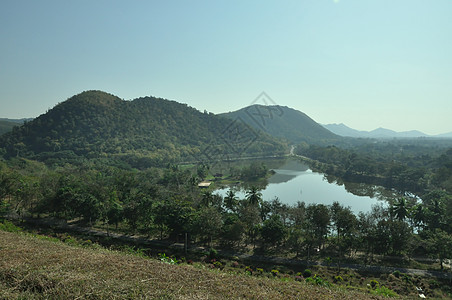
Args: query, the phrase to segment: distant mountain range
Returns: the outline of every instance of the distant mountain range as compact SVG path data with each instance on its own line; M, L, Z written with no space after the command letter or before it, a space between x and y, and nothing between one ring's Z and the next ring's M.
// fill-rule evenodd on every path
M388 129L382 128L378 128L374 130L370 131L360 131L349 127L342 123L338 124L331 124L323 125L323 127L336 134L344 137L365 138L414 138L425 137L448 138L452 138L452 132L447 133L438 135L428 135L420 131L414 130L408 131L398 132Z

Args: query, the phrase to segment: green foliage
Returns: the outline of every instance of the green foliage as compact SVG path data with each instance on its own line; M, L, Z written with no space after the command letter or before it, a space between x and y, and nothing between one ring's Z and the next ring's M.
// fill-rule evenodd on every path
M159 260L163 262L172 265L174 265L178 264L178 260L177 259L172 257L168 257L165 253L159 253L158 256L159 256Z
M22 228L19 227L15 225L9 221L7 220L2 220L4 221L0 222L0 230L6 231L9 232L17 232L22 231Z
M302 272L304 273L302 274L304 278L307 278L312 276L312 271L310 269L306 269Z
M330 283L326 280L322 279L321 277L316 274L312 277L310 277L306 278L306 282L309 283L321 286L324 286L329 287L330 285Z
M138 98L132 101L124 101L115 96L99 91L87 91L74 96L56 106L47 113L0 137L0 143L6 151L6 157L24 157L33 158L51 164L77 163L86 158L93 159L106 159L111 164L123 164L141 169L145 169L154 166L162 166L183 160L197 161L207 159L221 159L227 156L245 154L249 155L280 154L284 153L286 145L263 133L257 138L250 128L240 122L234 125L238 132L246 135L239 138L233 136L226 140L224 131L229 129L232 121L212 114L202 113L184 104L159 98L151 97ZM201 178L206 176L205 169L200 170Z
M393 272L393 275L398 278L400 277L401 273L401 272L397 270Z
M371 280L370 282L370 286L374 289L379 286L379 282L376 280Z
M218 258L218 251L216 249L212 248L210 248L209 251L209 257L210 259L214 259Z
M392 290L384 286L379 286L372 290L371 289L371 293L375 295L387 297L398 297L398 294Z

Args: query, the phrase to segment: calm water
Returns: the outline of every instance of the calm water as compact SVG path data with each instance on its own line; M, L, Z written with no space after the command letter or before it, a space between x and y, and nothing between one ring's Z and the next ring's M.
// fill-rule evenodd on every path
M307 204L314 203L329 205L336 201L345 206L349 206L353 212L357 213L361 211L366 212L370 211L372 205L379 203L387 203L378 199L382 197L378 187L368 185L356 184L338 184L335 182L329 183L323 174L312 172L306 165L294 160L289 160L283 165L273 171L277 172L268 180L269 184L261 192L264 200L271 200L278 196L280 202L292 205L301 200ZM246 191L237 189L236 196L241 199L245 199ZM224 197L229 188L215 191ZM359 195L349 192L352 191Z

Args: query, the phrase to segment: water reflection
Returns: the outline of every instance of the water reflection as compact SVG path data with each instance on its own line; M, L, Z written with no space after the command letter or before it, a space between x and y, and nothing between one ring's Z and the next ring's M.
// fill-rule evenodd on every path
M268 201L278 197L284 203L292 205L299 201L310 203L321 203L327 205L331 205L335 200L345 206L349 206L356 214L360 211L367 212L371 210L371 206L378 203L379 200L384 200L397 196L392 192L387 190L382 187L366 184L344 182L333 176L325 176L324 174L312 172L307 165L297 160L291 159L282 162L281 165L273 169L275 173L268 180L268 184L261 184L263 199ZM239 187L231 187L236 191L236 195L241 199L245 198L246 190L250 184ZM224 196L230 187L216 191L220 194Z

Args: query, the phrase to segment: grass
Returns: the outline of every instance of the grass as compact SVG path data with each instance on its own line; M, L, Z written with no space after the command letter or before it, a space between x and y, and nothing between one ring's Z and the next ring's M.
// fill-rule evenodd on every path
M0 299L232 299L337 299L378 299L377 296L364 293L336 288L328 288L291 280L285 281L269 278L233 274L216 270L210 270L188 264L172 265L156 260L110 250L89 247L73 246L51 239L19 233L13 233L0 230Z

